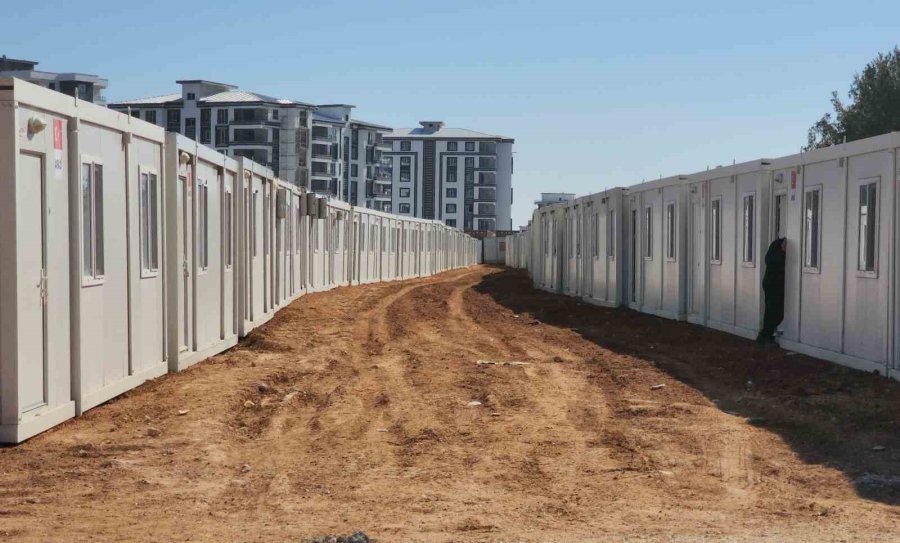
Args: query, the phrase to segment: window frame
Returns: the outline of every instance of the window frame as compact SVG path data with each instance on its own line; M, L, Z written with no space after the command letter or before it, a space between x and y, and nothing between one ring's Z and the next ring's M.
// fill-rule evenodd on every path
M678 218L676 201L670 200L665 203L665 214L664 219L665 237L665 261L670 262L676 262L678 257L678 246L677 242L678 228Z
M859 179L856 184L857 188L857 257L856 276L863 278L877 278L879 267L880 225L880 216L881 194L880 187L881 175ZM862 238L863 233L862 226L861 196L863 187L874 187L875 195L875 207L870 211L867 197L867 224L872 223L872 236L867 236L865 240L872 239L872 269L861 269L861 259L863 255ZM874 221L868 221L874 211Z
M140 268L140 279L157 278L160 274L160 248L159 238L160 226L159 213L160 209L159 205L160 185L158 170L144 165L138 164L139 222ZM148 200L144 202L144 186L145 182L144 175L146 178ZM153 229L145 220L149 221L153 218ZM156 190L151 193L151 185L154 185ZM155 182L151 183L151 176L155 177ZM149 233L153 234L152 239L147 237ZM145 243L148 252L145 256ZM155 210L154 217L150 216ZM147 209L148 205L152 209Z
M652 230L653 226L652 222L653 212L653 208L652 204L644 206L643 211L642 226L643 230L642 242L644 243L643 258L646 261L653 261L653 234Z
M454 152L458 151L458 142L454 141L448 141L447 144L447 151L451 151Z
M209 267L209 183L207 179L202 178L198 178L196 184L196 230L195 234L196 238L196 266L199 275L204 275L208 273Z
M105 172L103 166L103 161L100 157L84 154L80 158L79 174L82 178L80 183L79 216L80 235L79 240L79 254L81 281L82 287L98 286L105 283L105 247L104 232L105 224L103 220L103 184L105 180ZM84 242L85 238L84 193L84 182L83 173L85 165L89 166L90 177L89 182L91 191L90 195L91 227L91 275L87 274L85 268L85 249ZM100 261L101 273L97 273L98 252L97 248L98 232L96 225L96 167L100 166L101 176L100 187L101 217L99 233L100 245Z
M234 221L233 204L234 200L231 187L225 186L223 192L222 206L223 240L223 265L225 270L229 270L233 268L233 243Z
M741 216L742 220L741 225L741 264L743 267L752 268L756 266L758 253L756 245L758 240L758 231L757 210L758 202L755 191L743 192L741 199L742 211ZM749 198L751 205L750 213L748 216L747 204Z
M409 203L399 203L398 206L398 213L404 213L408 214L411 213L411 204ZM405 209L404 211L404 207L405 205Z
M803 222L802 226L801 267L803 273L817 274L821 274L822 262L821 244L822 238L822 227L823 223L822 219L824 186L821 184L809 187L805 187L803 191L802 210L802 214ZM809 232L808 221L806 216L808 195L814 193L818 193L818 209L816 229L817 237L815 241L817 260L813 266L808 260L810 243L808 239Z
M616 209L609 209L607 216L607 246L606 251L608 260L615 261L616 257L615 251L616 247Z
M710 256L709 259L710 264L717 265L722 265L722 206L723 200L722 196L715 196L710 199L709 232L710 230L709 245Z

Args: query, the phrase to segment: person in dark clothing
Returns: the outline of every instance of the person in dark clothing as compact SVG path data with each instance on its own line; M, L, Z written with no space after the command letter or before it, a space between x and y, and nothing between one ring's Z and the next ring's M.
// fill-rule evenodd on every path
M762 327L756 341L762 344L775 342L774 336L777 326L783 321L784 313L784 294L786 251L786 238L778 238L770 244L765 257L766 269L762 284L764 292L765 307Z

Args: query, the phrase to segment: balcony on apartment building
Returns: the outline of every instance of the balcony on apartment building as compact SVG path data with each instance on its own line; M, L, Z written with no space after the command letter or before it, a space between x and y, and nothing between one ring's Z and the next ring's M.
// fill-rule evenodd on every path
M477 193L474 199L475 201L484 202L496 202L496 188L480 188Z
M313 162L310 172L312 177L330 177L335 175L335 166L333 163L319 162Z
M317 143L313 143L311 151L311 155L313 159L337 160L337 146L333 145Z
M490 156L479 156L478 159L478 170L496 170L496 157Z
M383 151L391 151L393 146L392 142L386 141L383 138L383 134L379 133L375 136L375 146Z
M479 172L476 185L496 186L496 172Z
M496 146L497 146L496 142L479 142L478 151L479 155L496 155Z
M269 114L269 110L264 108L237 108L233 110L233 117L229 122L230 125L259 125L271 122L271 123L278 124L277 119L270 121Z
M479 217L496 217L496 206L493 204L481 204L476 206L474 214Z
M318 179L313 179L311 182L311 190L317 193L324 194L337 195L338 187L338 179L332 179L324 180Z
M383 197L388 198L392 196L392 190L390 186L383 185L370 181L366 183L366 197L371 198Z
M311 133L313 141L336 142L337 140L337 135L336 131L333 127L319 126L313 126Z
M261 165L268 167L272 166L269 149L236 149L232 151L234 157L242 156L248 158Z
M234 145L267 145L271 144L269 137L269 128L237 129L233 129L233 134L230 143Z

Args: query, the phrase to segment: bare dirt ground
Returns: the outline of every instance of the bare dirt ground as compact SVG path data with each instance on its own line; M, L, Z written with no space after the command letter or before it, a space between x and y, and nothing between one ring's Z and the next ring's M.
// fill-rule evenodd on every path
M180 374L163 377L24 444L0 450L0 539L27 541L301 541L321 534L363 531L380 542L518 541L531 542L643 541L900 541L900 385L703 328L619 310L609 310L533 290L524 274L480 266L421 280L341 289L302 297L235 348ZM523 365L476 364L478 360L528 363Z

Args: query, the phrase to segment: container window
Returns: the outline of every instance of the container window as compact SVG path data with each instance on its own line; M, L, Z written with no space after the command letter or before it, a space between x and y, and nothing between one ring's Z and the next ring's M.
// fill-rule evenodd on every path
M803 239L804 263L804 268L808 271L817 271L820 269L821 225L821 188L814 188L806 191L804 198L804 235Z
M198 261L199 268L204 271L208 269L209 257L208 218L208 182L202 181L198 186Z
M645 259L651 260L653 256L653 250L652 243L653 239L652 234L652 207L649 206L644 209L644 254Z
M610 210L608 215L607 240L607 256L611 259L615 259L616 233L616 210Z
M782 193L775 196L774 225L777 239L785 237L785 232L784 215L786 211L786 196L788 195Z
M594 213L592 216L592 224L591 228L592 236L592 257L597 258L599 257L599 241L601 233L600 230L600 218L598 213Z
M675 260L676 256L676 216L675 203L671 202L666 204L666 258L669 260Z
M103 164L96 162L82 162L82 238L83 278L89 281L97 281L102 279L104 275L103 189Z
M717 264L721 263L721 251L722 247L721 242L722 224L721 213L722 203L721 198L714 198L711 202L710 220L711 238L711 262Z
M223 212L224 218L223 222L224 228L223 236L224 246L224 264L227 270L233 266L233 243L232 239L233 225L233 196L231 190L226 190L224 194L224 208Z
M158 178L157 173L143 169L139 176L141 253L141 265L142 273L146 275L155 275L158 271Z
M878 221L877 206L877 180L861 184L859 190L859 218L859 242L858 271L871 272L876 272L877 244L877 225Z
M748 194L743 196L743 211L742 262L750 264L755 263L755 245L756 241L755 224L755 194Z
M252 195L251 215L250 219L251 223L250 227L251 239L251 252L253 259L258 256L257 226L258 208L258 191L254 191Z

